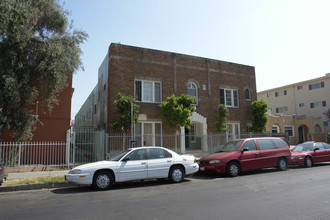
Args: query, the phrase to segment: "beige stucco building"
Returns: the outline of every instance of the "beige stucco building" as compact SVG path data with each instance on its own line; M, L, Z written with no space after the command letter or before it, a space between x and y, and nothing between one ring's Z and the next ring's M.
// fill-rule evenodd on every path
M263 91L257 93L258 99L259 100L263 99L268 103L270 119L267 125L266 131L279 132L288 132L292 141L299 143L308 140L312 140L309 138L313 134L330 133L330 128L328 118L324 113L327 112L330 107L330 73L325 75L325 76L276 88Z
M298 117L295 115L269 115L269 120L265 128L266 132L279 133L288 133L289 137L289 142L294 145L306 141L326 141L324 139L325 135L321 135L321 133L317 134L312 130L316 127L321 130L320 125L322 122L321 118L302 117Z

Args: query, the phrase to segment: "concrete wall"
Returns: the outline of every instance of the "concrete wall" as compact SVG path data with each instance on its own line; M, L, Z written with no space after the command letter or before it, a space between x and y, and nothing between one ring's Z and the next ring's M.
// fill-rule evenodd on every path
M104 129L107 133L108 123L108 103L109 85L109 81L110 79L108 70L109 60L109 55L107 54L98 70L98 86L97 117L97 124L99 129Z
M96 85L84 103L79 110L75 117L75 121L74 128L77 129L84 129L88 128L90 129L94 129L98 127L97 112L98 90L98 85Z

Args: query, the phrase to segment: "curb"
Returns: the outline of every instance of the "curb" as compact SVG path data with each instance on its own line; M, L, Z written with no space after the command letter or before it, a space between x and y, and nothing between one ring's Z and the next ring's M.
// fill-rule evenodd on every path
M26 191L27 190L29 190L46 189L57 188L70 187L77 186L79 185L67 182L62 182L60 183L50 183L38 184L22 185L14 186L0 187L0 193L5 192Z

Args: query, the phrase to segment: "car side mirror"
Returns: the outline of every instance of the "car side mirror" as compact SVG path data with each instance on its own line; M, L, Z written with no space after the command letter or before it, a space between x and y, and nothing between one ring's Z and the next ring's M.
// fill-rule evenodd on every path
M121 160L124 162L125 162L131 159L129 157L125 157L125 158Z
M241 151L242 153L246 151L249 151L249 148L247 147L243 147L243 149Z
M315 148L314 151L314 152L318 150L319 150L319 148Z

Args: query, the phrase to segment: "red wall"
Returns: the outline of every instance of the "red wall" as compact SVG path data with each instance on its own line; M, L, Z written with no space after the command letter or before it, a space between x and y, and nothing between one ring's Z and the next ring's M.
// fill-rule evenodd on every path
M70 130L71 110L71 100L73 92L72 83L72 78L68 78L67 87L60 93L58 95L59 104L54 106L51 112L48 111L47 108L42 108L38 104L38 110L39 120L43 123L37 122L36 124L36 128L33 133L33 137L31 141L66 141L66 133L69 128ZM3 141L6 142L11 141L9 130L5 129L2 135ZM35 105L31 108L35 114L36 111L36 107Z

